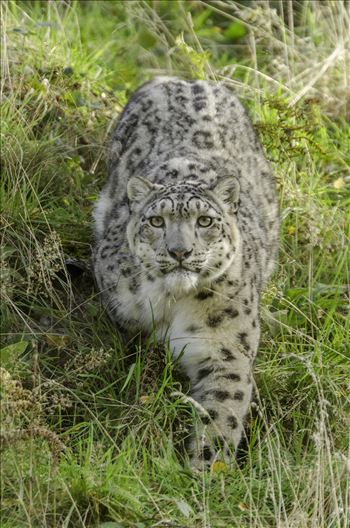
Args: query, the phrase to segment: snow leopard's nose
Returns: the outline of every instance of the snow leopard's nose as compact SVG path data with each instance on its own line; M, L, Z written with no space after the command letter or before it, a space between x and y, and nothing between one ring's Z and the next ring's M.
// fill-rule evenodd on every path
M192 254L193 250L193 249L187 250L189 249L183 248L178 248L174 247L176 248L168 248L168 252L171 257L180 262L181 262L186 259Z

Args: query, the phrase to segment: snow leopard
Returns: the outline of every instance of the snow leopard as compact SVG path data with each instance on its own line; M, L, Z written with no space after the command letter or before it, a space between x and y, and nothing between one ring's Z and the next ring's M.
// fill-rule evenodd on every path
M108 165L108 180L101 193L94 212L96 240L93 259L94 272L105 308L115 325L131 334L156 332L158 341L169 344L172 356L190 380L190 398L199 411L189 439L188 454L190 464L197 468L209 467L218 459L229 465L233 461L244 431L253 391L252 365L257 352L260 332L259 303L262 290L274 268L277 251L279 226L275 179L247 113L235 95L222 83L199 80L186 81L173 77L159 77L143 85L130 97L111 134Z

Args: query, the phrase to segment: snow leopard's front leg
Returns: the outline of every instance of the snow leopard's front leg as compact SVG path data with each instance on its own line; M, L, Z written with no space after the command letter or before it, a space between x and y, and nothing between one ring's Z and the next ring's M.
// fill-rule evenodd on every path
M199 413L200 421L195 424L193 435L190 440L189 451L192 466L198 467L209 466L215 460L222 460L228 463L232 462L237 448L242 438L245 419L250 405L252 393L251 362L239 353L236 348L228 345L217 349L213 355L200 361L194 366L197 372L191 377L192 384L191 397L200 404ZM223 356L223 361L217 359L217 352Z
M175 357L180 353L180 363L190 378L191 386L191 397L200 405L196 405L200 419L193 429L188 450L192 466L199 468L208 467L216 460L221 460L231 464L243 434L245 418L248 412L252 396L252 363L255 356L258 342L258 324L252 329L251 322L246 320L233 322L231 317L237 313L233 308L224 308L225 317L215 316L209 322L213 325L209 332L206 324L210 315L200 324L196 323L183 325L182 332L178 324L177 333L172 333L172 343Z

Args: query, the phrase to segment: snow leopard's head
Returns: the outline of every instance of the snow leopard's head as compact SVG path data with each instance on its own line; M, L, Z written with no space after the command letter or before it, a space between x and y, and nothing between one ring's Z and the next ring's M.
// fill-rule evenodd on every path
M203 281L210 281L222 275L235 259L239 245L239 236L235 218L239 196L239 185L234 177L226 177L212 187L196 182L184 182L168 185L154 184L140 177L132 177L128 185L128 195L131 211L130 219L127 230L128 239L131 250L138 258L150 277L164 277L166 288L172 291L187 291Z

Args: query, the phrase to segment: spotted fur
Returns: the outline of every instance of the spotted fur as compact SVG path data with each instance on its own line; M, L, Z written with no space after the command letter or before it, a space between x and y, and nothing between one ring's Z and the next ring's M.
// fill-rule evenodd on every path
M112 134L109 165L109 177L95 208L96 242L94 257L94 270L104 303L114 323L130 332L150 332L155 324L159 340L168 340L173 353L191 380L191 395L202 407L201 419L195 425L188 452L195 466L210 465L217 456L228 461L240 442L252 395L252 364L257 352L259 337L259 299L261 291L273 268L276 255L278 231L278 216L274 181L248 117L238 100L223 85L200 81L184 81L174 78L158 78L141 87L130 99Z

